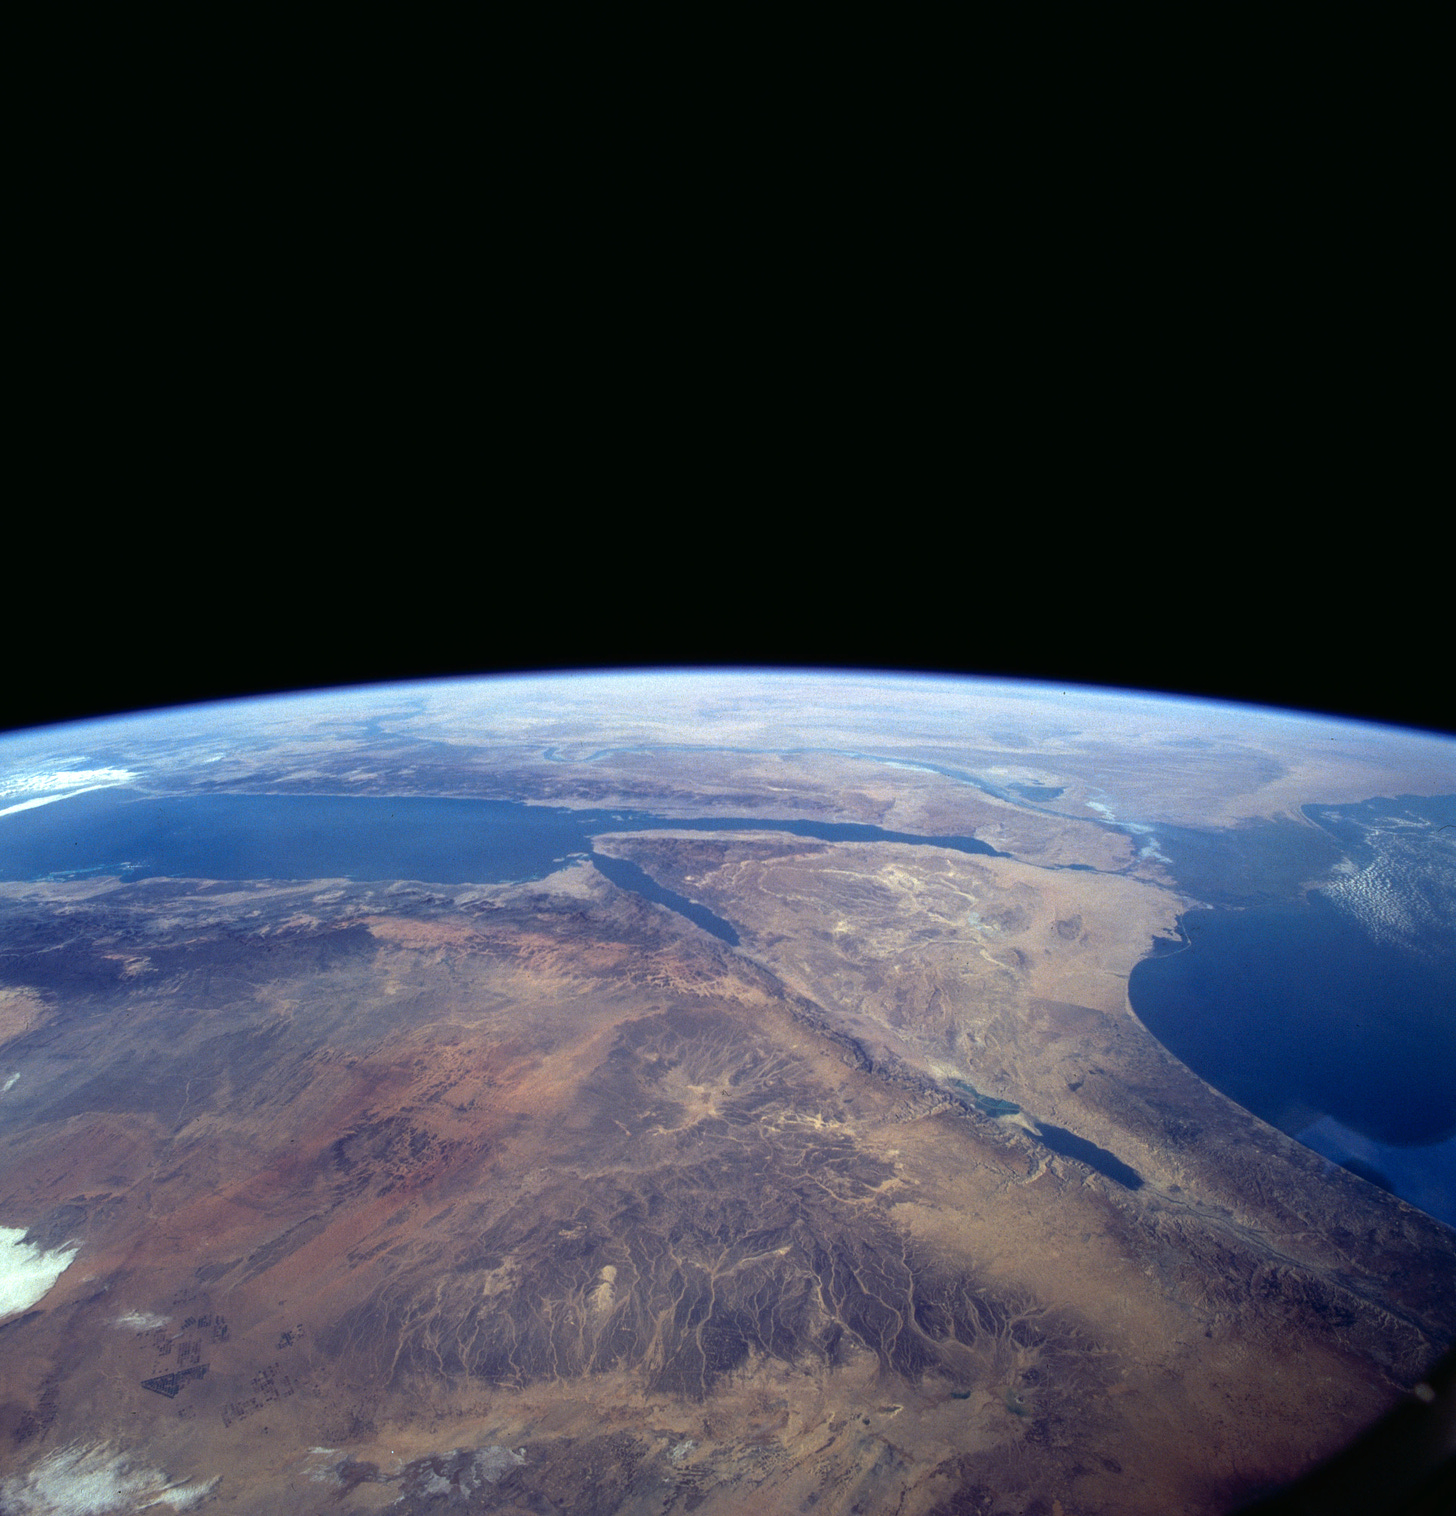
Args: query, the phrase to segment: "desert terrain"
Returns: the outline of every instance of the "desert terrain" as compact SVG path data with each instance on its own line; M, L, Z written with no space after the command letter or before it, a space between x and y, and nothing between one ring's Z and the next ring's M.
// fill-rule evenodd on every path
M1163 885L919 847L809 843L767 830L730 837L660 831L597 842L733 919L744 938L735 951L576 862L537 884L466 889L145 881L5 886L0 894L0 976L28 1026L6 1042L0 1221L25 1222L36 1245L80 1250L42 1303L0 1325L0 1476L17 1510L60 1451L79 1448L140 1491L209 1509L602 1511L1213 1512L1298 1471L1390 1406L1452 1336L1451 1232L1258 1123L1186 1072L1143 1031L1125 1004L1131 944L1170 927L1176 902ZM1123 1184L1036 1141L1036 1123L1055 1122L1136 1172ZM964 1087L1020 1107L1017 1116L988 1117Z
M1215 1516L1299 1474L1401 1401L1456 1336L1456 1232L1262 1122L1197 1077L1150 1035L1128 1004L1128 974L1200 902L1234 910L1335 878L1380 925L1394 867L1426 868L1428 832L1408 826L1379 869L1348 857L1300 808L1451 791L1449 742L1228 709L920 681L621 677L342 693L124 723L13 744L0 799L20 813L105 784L153 795L473 797L608 814L591 847L731 924L736 945L610 881L589 856L566 855L530 883L143 877L80 868L0 881L0 1252L15 1259L0 1307L0 1511L21 1516L100 1511L629 1513L811 1512L821 1516ZM790 834L795 819L975 842L975 847Z

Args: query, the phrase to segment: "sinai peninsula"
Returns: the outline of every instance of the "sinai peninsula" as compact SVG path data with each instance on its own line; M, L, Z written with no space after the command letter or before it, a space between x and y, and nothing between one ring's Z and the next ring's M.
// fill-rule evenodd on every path
M12 734L0 740L0 1509L15 1516L87 1513L813 1513L818 1516L1215 1516L1293 1481L1416 1393L1456 1334L1456 741L1430 733L1129 693L906 676L729 671L601 674L412 684L200 707Z

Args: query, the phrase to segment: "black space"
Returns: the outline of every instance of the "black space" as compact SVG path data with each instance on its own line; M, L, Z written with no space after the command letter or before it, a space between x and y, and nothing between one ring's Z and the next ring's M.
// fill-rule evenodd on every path
M1056 550L1044 572L995 557L945 563L927 547L914 558L872 547L826 559L765 548L763 556L634 557L620 542L599 556L538 543L512 557L402 548L400 561L277 570L257 557L209 562L206 577L172 600L166 588L139 608L81 596L56 610L48 625L12 653L0 702L0 730L204 701L279 692L445 676L627 666L749 666L926 671L1172 692L1456 731L1456 703L1435 651L1429 583L1414 582L1345 607L1336 618L1299 575L1270 580L1210 575L1136 590L1115 565ZM1045 546L1028 542L1027 566Z

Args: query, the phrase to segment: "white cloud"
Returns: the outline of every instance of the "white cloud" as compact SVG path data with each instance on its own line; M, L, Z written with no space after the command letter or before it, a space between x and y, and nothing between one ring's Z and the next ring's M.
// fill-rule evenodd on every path
M19 797L14 803L0 809L0 816L35 808L78 794L131 783L137 776L131 771L120 767L21 774L0 782L0 799Z
M13 777L0 784L0 798L29 793L35 794L66 793L82 788L128 784L136 777L132 771L122 768L107 767L96 769L79 769L32 773Z
M155 1506L168 1505L179 1511L190 1510L219 1483L219 1476L208 1481L172 1487L165 1490L149 1505L142 1508L149 1509Z
M78 1247L60 1248L48 1253L35 1244L24 1244L25 1230L0 1227L0 1317L25 1309L42 1298L77 1255Z
M167 1325L168 1317L134 1310L115 1318L113 1324L119 1327L139 1331L152 1331Z
M0 810L0 816L7 815L43 806L68 797L63 794L52 794L33 798L11 805Z
M140 1464L108 1443L91 1447L72 1446L52 1453L23 1475L14 1475L0 1483L0 1508L17 1516L109 1516L113 1513L131 1513L165 1506L181 1512L193 1508L217 1484L217 1479L178 1485L163 1471Z

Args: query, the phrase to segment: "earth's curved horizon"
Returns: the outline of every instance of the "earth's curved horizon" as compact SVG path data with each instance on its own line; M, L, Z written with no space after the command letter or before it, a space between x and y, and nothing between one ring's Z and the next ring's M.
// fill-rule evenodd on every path
M1455 739L1426 732L1165 696L919 675L696 670L496 678L329 691L127 716L0 736L0 1508L26 1514L164 1508L228 1511L961 1512L1014 1516L1225 1511L1298 1475L1400 1401L1456 1336Z

